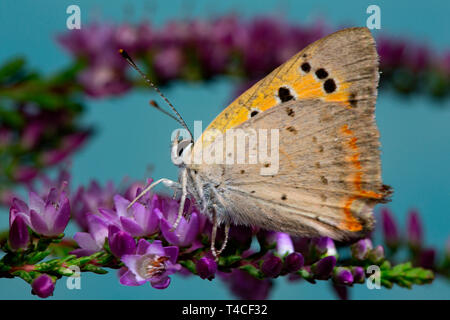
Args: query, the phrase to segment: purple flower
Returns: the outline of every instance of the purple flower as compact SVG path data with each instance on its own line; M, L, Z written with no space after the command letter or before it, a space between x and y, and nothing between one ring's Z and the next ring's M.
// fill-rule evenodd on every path
M384 248L380 245L378 245L378 246L371 250L370 251L368 257L372 262L377 263L381 262L384 258Z
M352 257L358 260L365 260L368 256L373 247L372 244L371 240L366 238L367 239L362 239L355 243L351 246Z
M32 294L36 295L41 298L46 298L52 295L55 287L55 285L53 281L48 275L44 274L40 275L40 276L33 280L32 285Z
M407 223L407 228L408 242L410 246L415 247L417 248L421 246L423 234L422 227L418 212L415 210L411 210L409 213Z
M315 278L319 279L324 280L328 279L332 272L336 264L336 257L334 256L327 256L315 263L311 266L311 270Z
M279 256L283 256L294 252L294 246L291 237L286 233L278 232L275 234L276 240L276 249L277 253Z
M154 67L159 77L160 77L164 80L167 80L175 78L180 75L182 68L184 64L184 58L182 53L179 48L175 47L169 47L163 49L157 53L154 58Z
M119 48L123 49L130 53L134 52L137 48L140 40L139 37L138 29L133 26L127 24L123 24L125 25L118 26L115 31L114 37L115 45Z
M29 206L24 202L16 198L13 201L13 207L17 210L17 214L22 215L29 226L37 233L46 236L52 237L61 234L64 230L70 218L70 206L69 201L64 192L58 192L56 188L52 188L45 201L33 192L29 192Z
M28 149L32 149L38 142L41 137L42 133L44 132L45 126L46 125L43 121L32 120L28 123L27 123L21 137L21 144L24 148Z
M311 239L310 247L313 255L315 254L316 255L321 258L327 256L333 256L337 257L337 251L334 242L331 238L327 237L318 237L320 238L315 238Z
M83 87L86 93L92 97L101 97L109 95L117 95L125 92L130 89L131 85L125 78L125 75L123 69L118 69L110 65L102 63L100 64L90 66L79 74L78 80Z
M100 59L101 53L107 51L107 49L112 47L114 34L114 28L111 26L103 24L94 24L78 30L73 30L59 37L58 40L61 45L71 53L77 56L87 56L93 59Z
M163 235L166 240L170 243L177 246L184 247L191 245L194 241L198 234L199 230L199 224L198 213L192 212L188 220L184 217L182 217L179 224L173 232L172 230L175 219L170 219L170 217L167 219L163 217L161 220L160 227Z
M383 67L393 68L401 65L404 58L404 54L406 50L406 43L403 41L395 41L389 38L383 36L377 39L377 47L378 53L380 57L380 62Z
M352 272L348 269L343 267L338 267L334 269L333 275L333 279L337 284L346 285L350 285L352 284L354 280Z
M25 183L29 182L35 178L39 172L38 169L30 166L24 165L20 165L16 167L14 167L12 175L13 179L14 180L18 182Z
M272 286L272 282L268 279L259 280L254 277L248 273L242 270L238 269L234 269L231 273L220 273L221 277L230 288L230 289L235 295L241 299L250 300L262 300L267 298L270 292Z
M114 225L110 225L108 229L108 236L109 246L111 251L115 256L119 258L126 254L132 254L135 252L136 248L135 240L133 238L128 232L122 231Z
M302 268L304 264L304 258L302 254L297 252L293 252L286 257L284 263L284 268L288 273L295 272Z
M425 249L421 251L419 255L419 264L422 268L429 269L433 269L436 255L436 251L433 249Z
M87 217L88 213L95 213L99 211L99 208L112 208L114 203L113 198L117 191L112 182L108 182L104 187L100 186L96 181L91 181L87 189L83 187L80 187L72 198L72 215L75 220L81 227L84 231L88 229Z
M283 267L283 263L281 259L273 254L268 254L261 265L261 271L268 277L274 278L278 276L281 272Z
M207 279L212 280L214 277L217 270L217 264L215 260L209 257L203 257L197 261L196 266L196 270L199 276L203 279Z
M14 250L25 249L28 247L29 241L29 233L27 225L25 218L21 215L17 215L17 210L14 208L10 208L10 220L9 241L10 247Z
M114 196L115 212L110 210L102 209L99 210L104 217L110 220L110 222L117 225L134 237L148 236L153 234L159 230L160 219L162 218L162 214L158 206L159 202L158 196L154 195L152 199L148 201L145 205L138 202L134 203L131 208L127 209L130 203L130 201L119 195Z
M121 259L128 269L128 270L120 276L120 283L129 286L138 286L148 282L156 289L166 289L170 283L169 275L173 274L181 269L180 265L176 263L178 255L178 247L163 247L161 241L157 240L153 241L151 244L142 238L138 243L137 249L135 254L124 255Z
M383 233L385 241L388 246L392 248L396 248L398 246L399 238L396 224L393 218L392 214L390 210L386 208L383 208L381 212L382 221Z
M359 266L356 266L352 268L352 272L353 278L355 283L363 283L365 279L365 275L364 268Z
M73 251L70 253L79 256L87 256L99 251L103 249L105 239L108 235L108 225L100 217L96 215L91 214L87 216L87 221L89 233L85 232L77 232L74 236L74 240L79 244L80 248Z

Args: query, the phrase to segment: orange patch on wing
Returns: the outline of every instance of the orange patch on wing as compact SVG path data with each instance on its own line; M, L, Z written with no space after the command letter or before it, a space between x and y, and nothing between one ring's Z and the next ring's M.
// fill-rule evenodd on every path
M350 94L348 90L350 83L340 81L339 73L331 76L337 83L337 90L332 93L326 93L323 88L323 81L319 81L312 73L304 74L300 74L299 68L302 62L300 60L293 64L287 62L282 68L289 68L286 72L280 71L278 75L274 77L268 82L266 78L261 80L245 92L220 113L206 129L201 138L205 147L214 141L218 133L205 133L211 129L216 129L222 133L241 124L249 119L249 114L254 107L261 111L265 111L279 104L277 97L278 91L280 87L287 86L294 91L293 94L296 100L313 99L320 99L331 102L335 102L345 107L350 108L349 100Z
M362 185L362 165L360 159L360 153L357 144L358 139L355 137L354 133L347 124L341 127L341 132L345 135L351 138L346 142L346 146L353 152L347 159L352 164L355 169L354 175L352 179L356 193L356 195L348 198L344 204L344 211L345 217L341 225L345 229L351 231L360 231L362 228L362 226L356 218L352 215L351 208L353 202L359 198L368 198L381 199L384 195L371 191L363 190Z

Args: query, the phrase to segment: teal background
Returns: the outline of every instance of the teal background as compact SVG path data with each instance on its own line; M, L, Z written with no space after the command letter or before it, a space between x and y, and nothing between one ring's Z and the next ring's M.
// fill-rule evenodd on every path
M70 57L56 44L55 35L66 31L66 8L73 3L81 7L82 26L93 20L117 22L149 20L160 26L169 20L190 17L209 17L234 12L246 18L262 15L281 14L292 23L308 23L320 18L332 26L364 26L367 18L366 9L371 3L381 7L381 29L373 32L402 36L428 45L439 53L450 48L450 21L446 15L450 10L450 2L433 0L424 2L414 1L241 1L87 1L23 1L1 0L0 5L0 61L19 55L25 56L33 68L49 74L70 64ZM420 211L425 228L426 244L443 249L449 233L450 189L450 100L438 101L416 94L409 97L402 97L388 90L382 90L378 99L376 115L381 134L384 182L392 186L395 191L390 207L402 227L409 208L416 208ZM171 131L177 127L175 122L148 107L148 100L157 97L149 90L135 90L121 97L85 101L87 108L83 122L98 127L98 134L73 158L72 173L75 186L88 183L92 178L102 182L109 180L119 183L125 175L140 180L147 176L147 164L153 164L153 178L165 177L177 179L176 168L171 164L169 150ZM106 276L82 274L82 290L67 290L64 279L58 282L53 298L60 299L229 299L234 298L221 281L209 281L191 277L174 276L168 290L156 290L147 285L140 287L126 287L119 284L114 270ZM231 101L235 83L231 79L220 78L210 83L178 83L163 89L191 126L194 120L202 120L204 128L226 104ZM448 299L450 295L450 282L437 278L433 284L408 290L402 288L371 290L360 284L351 290L351 297L358 299ZM270 299L327 299L336 297L327 284L289 283L284 279L278 279ZM35 299L30 293L30 286L20 279L0 279L0 299ZM0 214L0 229L7 228L7 213L5 209ZM71 226L68 233L77 231Z

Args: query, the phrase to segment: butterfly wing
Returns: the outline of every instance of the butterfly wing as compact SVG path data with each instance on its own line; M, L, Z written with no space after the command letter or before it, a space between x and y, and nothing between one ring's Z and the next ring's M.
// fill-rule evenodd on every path
M277 171L270 175L261 175L261 169L275 163L224 165L223 178L219 192L222 196L223 204L239 222L300 235L325 235L338 239L359 236L372 228L373 223L372 210L375 204L386 201L390 191L382 184L378 133L373 114L366 112L365 108L347 108L338 103L318 100L307 100L284 103L261 114L238 126L245 131L277 128L279 132L279 159ZM249 153L249 144L247 140L246 152Z
M319 40L308 46L254 85L223 110L206 129L201 138L204 147L213 142L217 135L246 121L253 115L267 110L284 102L291 100L315 99L319 98L325 101L339 102L343 105L354 106L360 101L369 100L375 101L378 79L378 59L373 38L368 28L348 28L332 34Z
M374 113L378 81L378 58L372 37L367 28L351 28L337 32L310 45L251 88L237 99L218 116L204 132L201 143L194 146L208 153L217 146L219 136L231 128L249 129L279 129L279 168L277 173L269 176L261 176L261 165L224 165L214 164L198 166L199 173L203 180L216 187L215 192L227 214L234 222L254 225L304 236L325 235L338 239L359 236L372 228L373 223L372 210L376 203L386 201L390 189L382 184L381 175L378 133L375 122Z

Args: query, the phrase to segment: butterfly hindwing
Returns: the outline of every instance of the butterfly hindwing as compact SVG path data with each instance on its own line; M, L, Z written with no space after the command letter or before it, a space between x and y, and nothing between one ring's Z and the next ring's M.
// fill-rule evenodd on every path
M262 226L272 230L279 230L298 235L327 235L337 239L354 237L371 229L373 224L372 209L375 204L386 200L387 192L381 181L380 157L378 133L373 117L360 117L360 113L354 109L344 108L339 103L316 100L307 100L284 103L244 123L238 127L244 130L252 130L279 128L279 157L278 170L271 175L261 175L261 168L277 164L269 163L261 163L257 165L239 164L211 167L216 173L216 178L222 182L222 196L226 208L243 223ZM248 155L249 142L245 148Z

